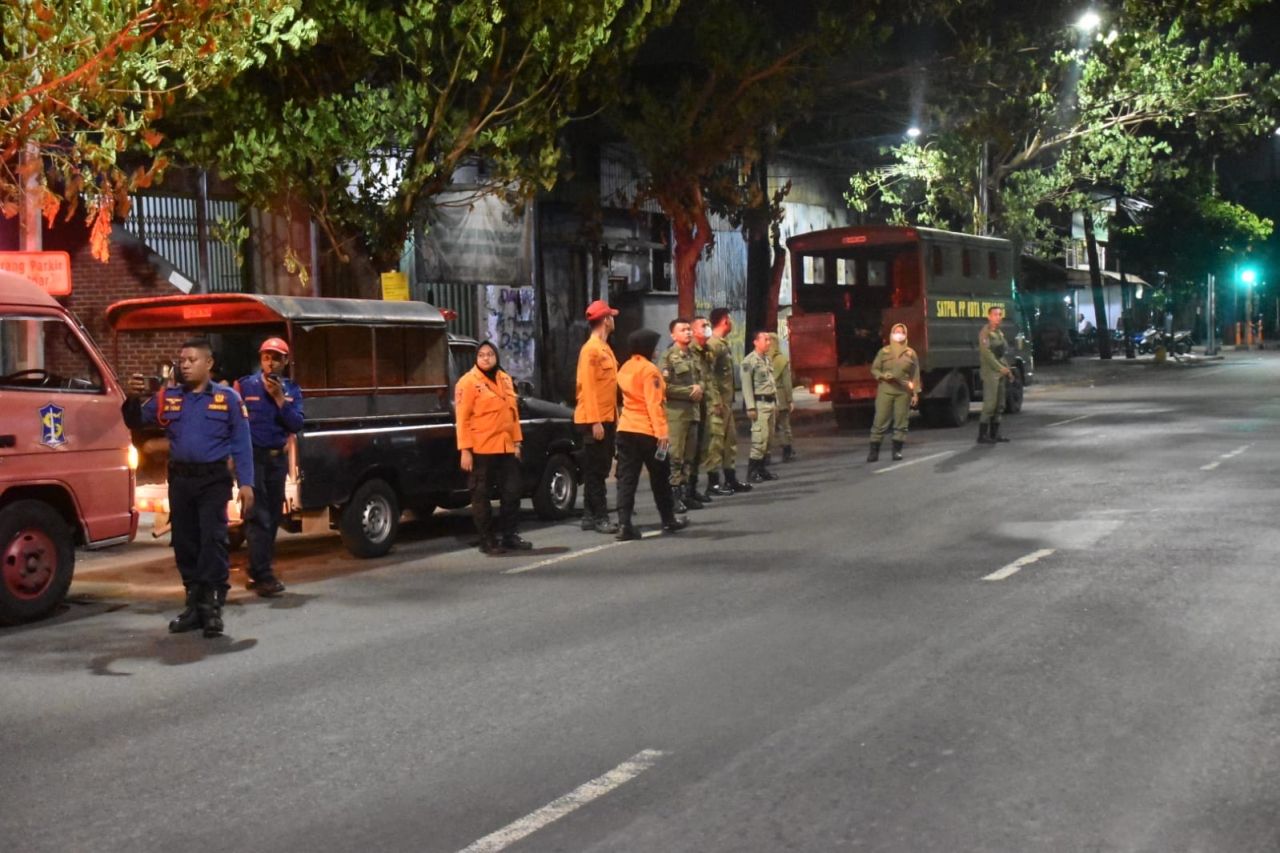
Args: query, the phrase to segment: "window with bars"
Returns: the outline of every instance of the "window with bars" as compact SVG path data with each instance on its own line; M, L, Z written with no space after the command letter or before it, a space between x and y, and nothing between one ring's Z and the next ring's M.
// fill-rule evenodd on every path
M199 283L201 290L208 292L237 292L245 289L241 260L236 248L214 238L208 231L219 220L236 221L242 216L242 210L238 202L221 199L210 199L205 202L206 212L203 223L198 214L198 200L194 196L146 195L133 195L131 208L124 224L127 229L172 264L189 279ZM202 266L201 257L207 249L207 270Z

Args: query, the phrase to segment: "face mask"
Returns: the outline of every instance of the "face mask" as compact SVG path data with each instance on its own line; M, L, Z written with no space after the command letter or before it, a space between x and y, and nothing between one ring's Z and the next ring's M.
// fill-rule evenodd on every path
M893 333L891 336L891 340L895 342L900 343L905 342L906 338L906 335L902 333Z

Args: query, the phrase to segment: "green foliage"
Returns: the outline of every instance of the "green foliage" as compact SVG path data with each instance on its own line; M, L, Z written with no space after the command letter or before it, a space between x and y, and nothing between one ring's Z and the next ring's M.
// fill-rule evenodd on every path
M489 181L480 190L519 199L555 181L560 155L557 136L583 98L605 84L653 26L670 15L670 0L575 2L571 0L408 0L396 3L361 0L303 0L303 11L318 23L318 38L225 89L205 93L182 116L181 150L190 160L215 167L253 203L268 210L303 204L320 224L343 259L353 249L367 253L386 269L398 259L413 219L432 198L448 190L457 167L479 158L489 167Z
M241 73L298 48L314 36L314 25L298 14L298 0L239 0L235 3L211 3L206 0L171 0L152 2L7 0L0 11L4 48L0 55L0 208L6 216L16 215L22 179L35 171L42 185L44 214L52 220L65 200L73 207L84 195L94 228L94 251L105 258L105 235L113 215L126 209L130 190L149 183L165 168L164 136L155 125L180 100L220 87ZM21 167L23 149L39 154ZM129 172L125 163L141 163Z
M933 132L927 143L887 149L887 165L852 176L847 200L857 210L883 212L886 218L978 232L994 231L1031 244L1047 255L1056 254L1055 214L1097 204L1097 198L1135 195L1186 175L1186 155L1209 146L1219 150L1270 131L1280 88L1269 67L1246 64L1235 49L1230 22L1255 2L1128 2L1116 20L1091 36L1045 22L1070 21L1075 4L1045 2L1029 4L995 33L961 32L955 63L939 65L931 111ZM978 201L984 182L991 201L989 223Z

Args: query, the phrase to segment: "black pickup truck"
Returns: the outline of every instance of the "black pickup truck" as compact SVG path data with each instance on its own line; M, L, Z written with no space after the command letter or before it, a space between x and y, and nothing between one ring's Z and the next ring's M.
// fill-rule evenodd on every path
M182 336L205 335L214 343L219 378L227 383L256 369L258 344L270 336L284 337L294 353L290 371L304 393L305 427L291 446L283 528L296 532L337 529L349 551L359 557L379 557L391 549L405 508L422 517L439 507L456 508L470 503L466 474L460 470L453 413L453 384L473 365L476 340L448 334L444 314L427 303L226 293L128 300L112 304L107 312L118 352L123 336L182 331ZM580 439L573 427L571 408L521 395L525 492L542 518L557 519L573 513L580 478ZM167 528L167 443L157 430L134 434L140 457L137 496L138 510L156 513L156 530ZM236 503L228 503L233 539L241 538Z

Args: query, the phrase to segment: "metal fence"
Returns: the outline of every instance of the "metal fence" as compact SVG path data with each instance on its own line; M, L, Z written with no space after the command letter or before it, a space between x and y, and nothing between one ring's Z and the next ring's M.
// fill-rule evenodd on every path
M209 199L206 203L205 233L201 233L195 196L133 195L131 208L124 224L127 229L177 268L183 275L199 284L201 290L208 292L237 292L244 289L244 277L241 258L237 248L214 238L208 231L220 220L237 221L243 213L236 201ZM201 257L202 243L207 246L208 256L207 278L202 273Z

